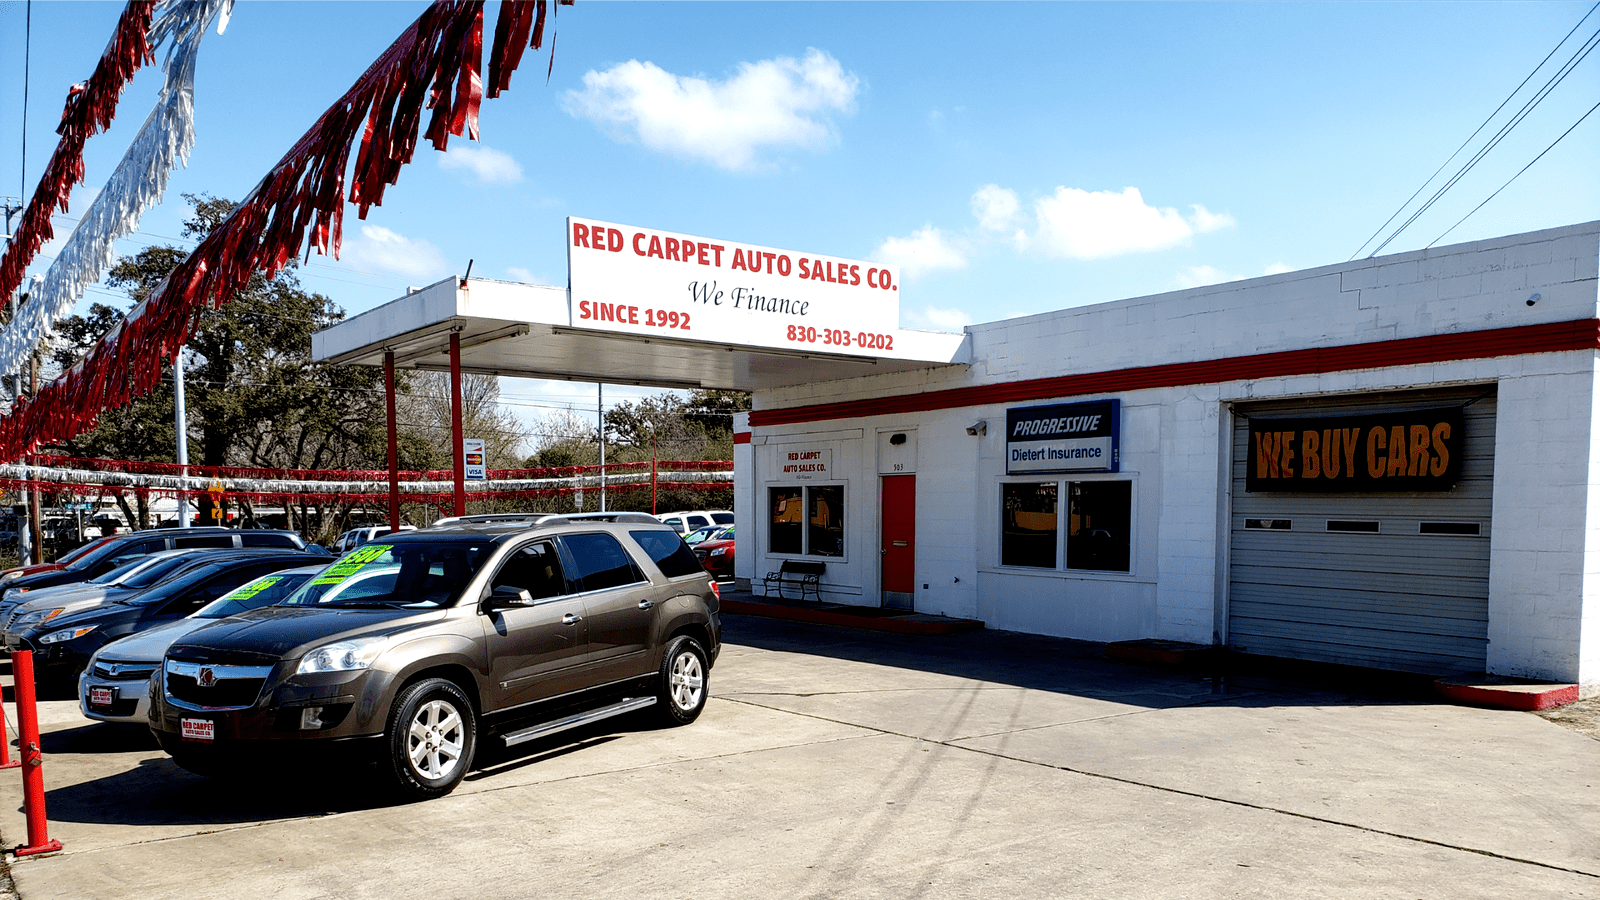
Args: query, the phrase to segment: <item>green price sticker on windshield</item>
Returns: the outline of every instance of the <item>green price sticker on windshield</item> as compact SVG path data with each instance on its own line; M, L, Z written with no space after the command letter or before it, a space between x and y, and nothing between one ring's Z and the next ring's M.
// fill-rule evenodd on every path
M243 586L228 594L225 599L232 600L247 600L283 580L281 576L274 576L259 579Z
M330 585L339 583L354 575L367 565L385 554L389 549L388 545L368 545L349 553L312 581L312 585Z

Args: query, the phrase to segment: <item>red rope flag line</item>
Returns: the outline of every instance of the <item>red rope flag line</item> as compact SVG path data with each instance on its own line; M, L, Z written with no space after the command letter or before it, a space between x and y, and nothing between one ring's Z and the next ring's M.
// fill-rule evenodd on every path
M131 474L181 475L186 471L191 480L218 478L321 481L351 481L366 480L387 484L388 470L305 469L234 466L180 466L176 463L75 457L57 454L38 454L31 457L30 465L47 468L74 469ZM653 463L645 462L611 463L605 465L502 469L488 469L487 475L490 480L511 480L533 478L604 474L610 475L647 471ZM705 460L693 461L661 460L654 463L659 471L708 472L731 472L734 467L733 461ZM399 470L401 481L452 481L454 470Z
M26 269L44 243L55 237L50 218L56 211L69 211L68 200L73 187L84 179L83 147L90 135L107 129L112 121L124 87L140 67L154 59L147 39L156 0L130 0L118 21L112 37L89 80L70 88L57 131L61 138L0 262L0 303L7 303L20 285Z
M101 411L121 407L153 390L160 380L163 360L173 358L196 328L201 311L225 304L259 270L270 278L290 262L311 231L309 247L339 257L345 177L353 144L358 147L348 197L363 218L413 155L424 108L433 111L424 136L443 152L451 135L476 135L478 106L481 100L482 3L440 0L426 10L318 120L236 208L183 262L75 365L0 422L0 459L14 459L44 444L61 442L94 427ZM504 44L497 39L490 51L498 88L510 82L513 52L508 39L519 32L518 23L544 7L547 0L502 3L500 15L513 17ZM532 40L542 39L535 24Z

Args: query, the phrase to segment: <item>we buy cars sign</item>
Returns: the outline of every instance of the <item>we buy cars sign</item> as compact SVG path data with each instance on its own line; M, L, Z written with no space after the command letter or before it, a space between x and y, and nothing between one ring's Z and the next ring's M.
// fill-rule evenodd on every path
M900 272L895 266L569 217L567 231L573 327L670 338L865 356L895 356Z

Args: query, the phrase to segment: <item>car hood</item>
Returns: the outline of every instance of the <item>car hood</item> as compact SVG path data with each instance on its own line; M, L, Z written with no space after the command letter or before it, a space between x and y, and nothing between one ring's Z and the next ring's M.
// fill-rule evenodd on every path
M707 541L696 545L695 549L700 550L709 551L721 548L726 548L730 550L735 546L735 541L731 540L720 540L716 541Z
M129 662L145 662L160 661L171 644L178 639L199 628L220 620L187 618L161 625L149 630L118 639L99 653L99 659L106 661Z
M43 573L57 571L66 567L61 564L47 563L45 564L36 564L7 570L4 574L17 573L19 578L24 578Z
M332 640L396 631L441 619L446 612L442 610L369 609L337 609L276 606L252 610L233 617L213 621L175 641L167 651L172 659L202 659L235 658L265 661L297 658L317 646Z
M52 631L65 626L61 623L76 624L75 619L82 618L81 614L91 610L96 611L113 606L102 597L94 596L85 597L67 596L56 596L42 603L29 602L20 605L12 612L15 616L35 611L62 608L63 612L43 623L33 623L22 630L27 632ZM13 626L12 633L20 633ZM120 609L125 607L115 606Z
M71 583L32 590L16 598L19 602L15 608L24 611L60 605L88 598L98 599L107 597L109 593L108 585L93 585L85 583Z

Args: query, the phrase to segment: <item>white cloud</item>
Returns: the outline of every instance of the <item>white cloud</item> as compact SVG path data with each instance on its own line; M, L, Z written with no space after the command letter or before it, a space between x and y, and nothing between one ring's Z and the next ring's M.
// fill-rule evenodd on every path
M1020 214L1021 206L1015 191L990 184L979 189L971 198L971 205L974 216L978 219L979 227L987 231L1008 231L1014 226Z
M1195 204L1190 207L1195 211L1189 220L1197 233L1205 233L1226 228L1232 228L1236 223L1232 216L1226 213L1218 214L1212 214L1203 206Z
M1035 201L1038 228L1033 242L1048 255L1079 259L1097 259L1137 252L1160 250L1184 244L1195 232L1212 230L1234 224L1230 216L1211 214L1202 207L1195 205L1196 215L1187 219L1175 209L1147 205L1137 187L1127 187L1121 193L1109 191L1092 192L1062 186L1052 195Z
M344 241L340 257L341 261L357 269L397 274L415 282L430 283L450 273L449 265L443 254L436 246L425 240L408 238L382 226L362 225L360 238Z
M463 170L472 172L481 184L513 184L523 181L523 171L521 166L510 154L490 148L460 144L437 156L440 168L446 170Z
M1225 273L1209 265L1189 266L1175 275L1175 281L1180 288L1191 288L1239 280L1245 276L1238 276Z
M902 327L947 332L960 332L964 327L973 323L973 317L965 311L957 308L943 308L928 306L920 310L902 309Z
M963 240L950 238L932 225L928 225L905 238L891 237L886 239L872 255L873 260L899 266L903 277L910 278L933 271L965 268L968 262Z
M568 114L595 122L618 139L635 141L652 150L737 171L761 168L760 149L790 147L813 149L829 146L837 138L828 114L852 112L860 80L827 54L813 48L801 59L786 57L740 64L736 75L722 80L672 74L647 61L634 60L584 75L584 89L566 92L562 103Z
M1209 265L1190 266L1178 273L1174 280L1179 288L1189 288L1241 280L1256 276L1240 275L1228 273ZM1265 266L1262 277L1292 271L1289 267L1279 264Z

